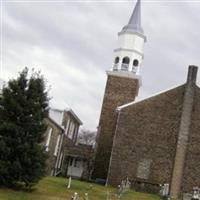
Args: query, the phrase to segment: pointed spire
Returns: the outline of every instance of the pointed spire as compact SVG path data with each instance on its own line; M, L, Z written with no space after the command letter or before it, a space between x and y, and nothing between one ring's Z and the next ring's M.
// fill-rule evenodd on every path
M132 25L139 28L141 27L141 2L142 1L138 0L135 7L131 17L128 24L131 25Z
M133 32L137 32L143 34L144 32L141 26L141 0L137 0L137 2L132 14L130 19L128 23L129 24L125 26L122 30L122 32L130 31Z

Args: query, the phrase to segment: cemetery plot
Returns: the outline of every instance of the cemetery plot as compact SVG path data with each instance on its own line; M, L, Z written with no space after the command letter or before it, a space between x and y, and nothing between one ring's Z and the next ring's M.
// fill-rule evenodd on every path
M64 178L50 177L46 177L36 186L32 192L18 191L2 188L0 188L0 200L59 200L70 200L74 198L77 200L119 200L119 193L120 193L119 189L111 187L106 187L92 183L75 180L72 178L69 185L69 179ZM122 200L161 200L159 196L149 194L139 193L132 191L128 190L128 180L125 180L121 186L123 186L123 191L120 198Z

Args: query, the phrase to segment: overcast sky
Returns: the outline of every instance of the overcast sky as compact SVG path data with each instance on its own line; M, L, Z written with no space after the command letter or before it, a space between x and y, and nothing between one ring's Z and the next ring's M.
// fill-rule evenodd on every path
M52 98L51 103L51 107L63 109L69 106L74 110L83 122L85 128L95 129L98 123L104 91L106 80L106 75L105 71L112 67L113 57L113 53L117 40L117 34L128 21L134 7L136 1L34 1L11 1L7 0L2 3L1 22L2 32L1 57L2 61L1 72L1 78L7 81L11 78L15 78L17 75L25 66L41 70L51 87L50 95ZM138 98L143 98L185 82L187 73L187 67L191 64L200 66L200 1L164 1L160 0L156 1L148 1L142 0L142 24L147 40L144 51L144 60L141 71L142 80L143 84L140 90Z

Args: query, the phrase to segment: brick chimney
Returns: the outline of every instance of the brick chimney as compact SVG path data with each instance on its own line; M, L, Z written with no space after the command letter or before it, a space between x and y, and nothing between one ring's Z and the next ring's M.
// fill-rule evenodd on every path
M171 186L170 195L172 198L179 199L181 194L181 189L183 177L183 173L188 142L190 132L191 118L194 99L196 82L198 67L196 66L189 66L187 81L185 85L185 92L183 101L183 105L181 118L178 137L176 149L176 153L174 161L174 166L173 170Z

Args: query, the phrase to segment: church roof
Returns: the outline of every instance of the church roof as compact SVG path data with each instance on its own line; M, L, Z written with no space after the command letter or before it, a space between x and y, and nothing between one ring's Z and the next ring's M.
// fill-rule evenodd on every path
M123 109L136 104L147 101L148 100L155 98L160 95L171 91L178 88L187 85L185 84L181 84L183 85L178 84L180 85L174 86L171 88L169 88L165 90L163 90L148 97L142 98L144 99L139 99L135 101L133 101L131 102L118 107L117 106L117 111L121 111Z
M122 32L137 32L141 34L144 34L144 32L141 25L141 0L138 0L131 16L129 21L127 25L123 27Z
M197 85L196 83L196 79L197 75L198 67L193 65L191 65L188 67L188 71L187 80L185 84L176 86L176 87L171 88L164 91L162 91L147 98L146 98L136 101L131 102L118 107L117 106L117 111L120 111L125 108L136 104L142 102L146 101L150 99L154 99L153 98L165 93L166 93L179 87L185 86L186 85L190 83L195 84L195 86L198 90L200 89Z

